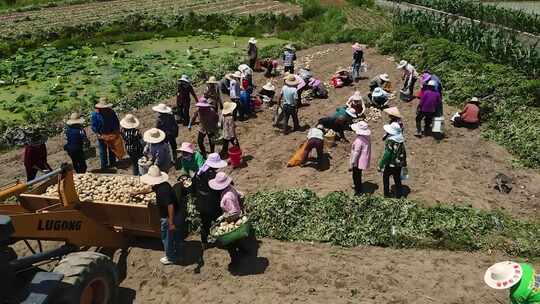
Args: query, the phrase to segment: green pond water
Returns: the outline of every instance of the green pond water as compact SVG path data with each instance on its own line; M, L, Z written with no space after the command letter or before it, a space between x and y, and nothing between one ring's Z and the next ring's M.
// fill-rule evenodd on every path
M163 82L177 79L182 74L192 75L198 70L202 69L212 73L226 61L244 55L248 38L244 37L206 35L202 36L156 39L114 44L96 47L58 49L46 46L40 49L19 53L0 62L0 119L6 121L23 119L30 113L47 113L64 109L69 110L87 107L103 95L114 100L132 92L151 87ZM272 38L259 39L258 47L286 43L281 40Z

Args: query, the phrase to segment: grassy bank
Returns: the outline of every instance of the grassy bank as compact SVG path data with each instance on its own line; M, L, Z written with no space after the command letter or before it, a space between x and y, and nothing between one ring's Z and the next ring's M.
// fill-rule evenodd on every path
M471 251L494 249L501 250L511 255L526 257L534 257L540 255L540 226L537 222L516 220L498 212L477 210L472 208L450 206L424 207L412 201L388 199L372 196L352 197L342 193L332 193L324 197L317 197L315 193L308 190L289 190L280 192L260 192L248 197L246 203L254 228L259 236L291 241L310 241L325 242L344 247L367 245L401 248L428 248Z

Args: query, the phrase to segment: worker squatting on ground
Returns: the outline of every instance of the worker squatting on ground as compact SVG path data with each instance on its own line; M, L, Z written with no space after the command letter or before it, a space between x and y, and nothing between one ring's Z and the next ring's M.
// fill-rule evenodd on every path
M186 225L187 210L186 206L178 199L170 183L168 183L169 178L166 172L161 172L158 166L152 165L149 169L147 174L141 176L140 181L152 187L149 189L132 193L132 195L145 194L149 193L153 191L156 195L156 202L159 209L161 230L161 237L165 253L164 257L160 259L161 264L168 265L178 263L182 256L181 247L187 233L187 223Z
M115 167L117 159L122 159L125 154L124 144L120 134L120 128L118 116L112 108L112 104L108 102L106 98L101 98L95 106L95 112L92 113L91 120L91 126L92 130L96 135L98 139L98 144L101 168L103 170Z
M301 162L301 165L305 165L308 159L310 152L315 148L317 155L317 164L319 167L322 165L324 153L324 135L323 126L319 124L317 127L309 129L307 137L308 140L306 145L304 151Z
M361 91L355 91L355 93L351 96L350 96L345 105L349 108L353 108L355 111L357 116L359 117L363 117L366 111L366 106L363 98L360 92Z
M462 127L466 128L473 129L478 127L480 123L480 113L479 100L477 97L473 97L469 100L468 100L464 108L461 112L455 113L451 120L455 127Z
M356 136L352 144L351 151L349 171L351 171L356 196L360 196L363 192L362 179L362 174L363 170L367 170L369 168L371 156L371 132L367 123L363 121L351 125L351 129L355 132Z
M532 266L526 263L518 263L510 261L506 261L497 263L488 268L485 273L484 278L485 283L490 287L494 289L501 290L508 289L510 302L512 304L535 304L540 303L540 274L536 273Z
M178 150L181 154L179 160L179 165L177 169L180 171L180 175L184 176L188 176L192 178L199 170L202 166L204 164L205 160L201 153L195 150L194 144L187 142L183 142Z
M72 161L75 172L79 174L85 173L87 169L86 158L84 150L84 146L89 146L89 140L83 126L84 122L84 118L81 117L79 113L72 113L70 117L66 122L66 127L65 131L66 143L64 146L64 150L65 150Z

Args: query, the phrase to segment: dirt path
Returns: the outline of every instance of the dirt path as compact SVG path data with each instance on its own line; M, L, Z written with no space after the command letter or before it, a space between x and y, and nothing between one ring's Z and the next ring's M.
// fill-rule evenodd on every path
M431 138L419 139L413 136L416 101L407 104L394 101L404 116L410 174L411 178L406 183L410 190L409 198L431 205L441 202L468 205L485 209L501 209L518 216L533 217L540 215L540 173L534 170L513 168L510 154L504 148L481 138L480 130L473 131L445 126L447 138L439 142ZM350 144L342 143L328 151L331 159L329 169L320 172L311 167L301 168L286 168L286 162L305 138L307 132L299 132L284 136L270 126L273 110L267 109L257 114L257 118L238 124L238 132L244 155L248 157L247 167L232 172L237 185L243 191L250 193L265 189L275 190L296 187L308 187L322 194L334 191L351 191L352 181L347 170ZM348 65L351 57L351 48L347 45L326 45L299 52L301 61L307 55L313 56L311 67L315 76L328 80L337 69ZM335 90L331 88L329 100L316 100L310 106L302 108L299 113L301 124L315 125L319 118L333 113L336 107L343 104L354 91L353 86ZM382 194L382 179L375 169L383 148L383 123L388 119L384 116L377 121L369 121L372 132L372 167L363 174L367 188L377 194ZM393 61L376 53L373 49L367 49L366 56L370 68L367 74L369 78L386 71L396 83L394 87L400 85L399 74ZM0 156L1 183L6 183L18 178L24 179L24 171L20 157L20 151L6 153ZM501 194L492 188L492 179L499 171L514 178L515 184L514 190L509 195ZM62 136L48 140L49 160L52 166L69 159L62 150L63 142ZM190 139L195 142L196 132L182 128L178 142ZM369 80L363 80L357 85L360 92L367 94ZM137 111L138 117L154 117L148 107ZM445 115L448 119L457 109L445 106ZM152 126L154 118L143 120L143 129ZM98 161L96 157L90 161L90 168L98 168ZM256 76L256 82L259 86L264 84L261 74ZM347 138L352 139L354 134L349 133ZM119 173L129 173L126 169Z
M163 267L159 262L162 250L132 249L127 259L128 275L121 285L121 303L189 303L195 301L199 303L274 303L276 298L282 303L416 303L420 304L443 303L455 304L470 303L506 303L507 293L490 290L483 282L483 273L493 262L507 258L498 254L493 255L443 251L397 250L387 248L363 247L344 249L321 244L287 243L264 239L261 244L257 262L243 268L241 275L232 275L227 269L229 259L225 250L211 249L205 253L205 264L200 274L194 274L195 265ZM199 254L197 244L190 244L193 250L189 265Z

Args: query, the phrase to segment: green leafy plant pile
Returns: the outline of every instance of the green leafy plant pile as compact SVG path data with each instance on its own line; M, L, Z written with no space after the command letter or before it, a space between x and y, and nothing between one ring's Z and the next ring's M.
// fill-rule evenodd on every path
M508 64L525 73L531 78L538 78L540 75L540 53L535 45L528 45L520 41L515 34L502 29L492 27L484 24L480 24L456 21L455 18L418 10L414 11L399 11L394 14L394 27L400 27L409 25L416 28L420 33L429 37L435 37L444 38L466 46L471 50L485 56L491 60L499 63Z
M391 0L394 2L405 2L419 5L467 17L484 22L502 25L514 29L535 34L540 34L540 15L524 11L490 5L483 4L479 1L463 0L407 0L403 1L399 0Z
M340 192L332 193L322 198L308 190L287 190L280 192L260 192L248 197L246 203L254 228L259 236L291 241L309 241L326 242L336 245L347 247L363 245L404 248L430 248L473 251L477 250L498 249L513 255L528 256L538 256L540 252L540 227L537 223L513 219L499 212L477 210L469 207L446 206L424 207L412 201L388 199L374 196L352 197Z
M523 73L507 65L495 64L481 55L470 50L464 46L457 44L445 39L431 39L419 33L417 27L407 26L396 26L393 32L383 36L378 45L380 50L384 53L393 53L415 64L419 70L429 69L440 77L444 85L444 102L453 105L460 107L472 96L481 97L481 106L484 135L506 147L511 152L518 157L520 162L526 166L536 168L540 167L540 142L538 135L540 131L540 81L536 79L530 79Z

